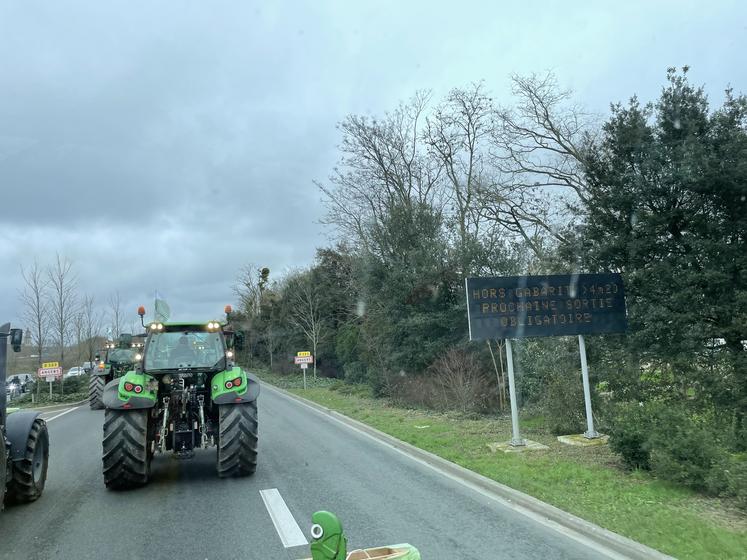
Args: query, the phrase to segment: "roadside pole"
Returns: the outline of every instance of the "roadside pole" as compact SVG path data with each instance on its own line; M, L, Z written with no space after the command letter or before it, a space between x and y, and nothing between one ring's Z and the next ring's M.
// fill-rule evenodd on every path
M302 363L300 367L301 367L303 374L303 387L305 391L307 388L307 374L308 364L304 363Z
M512 436L510 444L515 447L520 446L525 446L526 444L525 440L521 438L519 428L518 409L516 395L512 346L510 339L506 339L506 349L508 369L509 385L509 392L512 421Z
M581 363L583 387L585 404L585 408L587 424L587 430L583 435L588 439L592 439L600 437L598 433L594 428L591 402L589 376L584 336L580 334L578 335L579 343L579 348Z

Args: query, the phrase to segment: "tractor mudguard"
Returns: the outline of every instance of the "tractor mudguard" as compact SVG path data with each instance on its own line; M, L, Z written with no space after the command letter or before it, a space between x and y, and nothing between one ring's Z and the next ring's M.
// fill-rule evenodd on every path
M238 367L233 367L232 369L221 372L215 375L212 380L211 397L215 404L227 404L246 403L255 401L258 397L260 390L259 381L254 375L244 371ZM235 379L240 381L238 385L234 385Z
M10 456L13 461L18 461L24 458L27 446L28 437L33 423L41 413L37 411L27 411L17 411L7 416L6 434L11 446L11 451Z
M102 398L105 408L110 409L143 409L152 408L156 405L157 399L156 389L157 383L153 377L146 374L138 373L131 371L122 376L107 383L104 389ZM129 384L138 385L143 388L140 394L125 388Z

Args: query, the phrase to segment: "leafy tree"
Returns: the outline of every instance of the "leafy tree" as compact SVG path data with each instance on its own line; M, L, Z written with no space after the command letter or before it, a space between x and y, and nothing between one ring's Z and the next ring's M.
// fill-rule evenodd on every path
M695 387L698 397L733 408L742 423L747 409L747 370L744 357L747 334L747 125L747 100L727 90L724 105L712 113L704 90L691 85L687 78L687 67L680 72L670 68L666 84L657 103L642 106L635 97L627 105L613 104L611 119L604 125L601 140L589 150L581 252L589 269L622 271L626 278L631 331L630 347L650 369L659 372L682 392ZM716 370L702 367L714 359L721 364Z

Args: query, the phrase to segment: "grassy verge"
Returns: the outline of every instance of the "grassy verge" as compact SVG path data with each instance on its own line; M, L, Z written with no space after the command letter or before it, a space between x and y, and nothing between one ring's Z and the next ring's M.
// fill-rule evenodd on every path
M62 395L58 393L54 393L50 396L48 392L40 394L38 398L34 395L35 402L31 403L31 394L26 394L9 402L7 406L21 408L33 408L37 407L78 402L88 398L87 392L76 391Z
M510 436L510 418L468 418L454 414L398 408L383 400L369 398L365 389L321 379L304 390L300 378L259 373L262 379L367 424L393 436L558 507L608 529L681 559L711 559L744 558L747 547L747 520L743 514L723 501L704 497L655 479L646 473L623 471L617 458L606 446L583 448L562 445L546 430L542 417L522 418L523 436L550 446L550 450L518 454L492 453L486 444L508 440Z

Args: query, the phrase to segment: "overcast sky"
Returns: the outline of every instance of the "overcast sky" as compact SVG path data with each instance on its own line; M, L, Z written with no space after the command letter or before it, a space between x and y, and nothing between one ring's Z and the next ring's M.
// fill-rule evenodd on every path
M234 300L231 287L240 266L251 261L277 272L312 262L315 248L328 242L318 221L324 212L313 180L325 180L337 159L337 123L348 113L382 114L419 89L432 89L437 98L451 88L482 79L500 101L506 101L509 74L551 71L591 110L604 113L611 101L625 100L635 92L646 101L656 97L668 66L691 65L691 80L704 84L716 102L727 84L746 91L747 5L743 2L474 2L345 1L229 2L203 1L93 2L0 0L0 322L19 319L20 265L50 262L56 251L73 259L81 289L103 304L110 293L119 290L129 315L140 302L152 310L153 290L160 290L170 303L174 318L218 317L225 303Z

